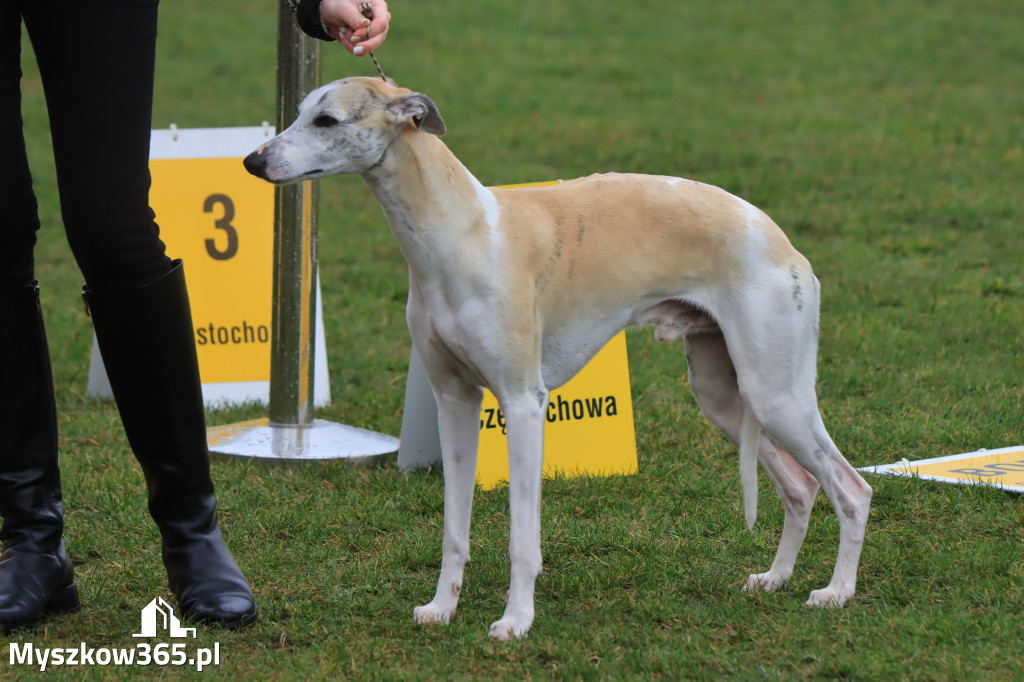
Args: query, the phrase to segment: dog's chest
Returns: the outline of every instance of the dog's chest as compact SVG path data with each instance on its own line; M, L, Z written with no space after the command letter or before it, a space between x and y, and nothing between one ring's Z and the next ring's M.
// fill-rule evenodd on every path
M493 376L491 369L501 362L504 333L498 328L493 303L486 296L460 291L448 291L428 286L419 286L418 296L410 296L410 308L416 305L422 305L422 319L427 323L421 331L427 335L429 342L472 373L476 382L490 386L489 378ZM417 316L410 310L410 320Z

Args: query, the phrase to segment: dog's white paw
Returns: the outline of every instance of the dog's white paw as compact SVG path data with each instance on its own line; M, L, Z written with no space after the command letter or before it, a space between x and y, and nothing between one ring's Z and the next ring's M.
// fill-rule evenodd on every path
M762 574L751 574L748 579L744 587L744 591L756 591L773 592L785 586L787 579L770 571Z
M853 590L843 590L829 586L824 589L812 591L806 605L824 607L840 607L845 605L853 595Z
M414 619L417 623L448 624L455 612L455 608L447 608L440 606L434 602L425 605L414 608Z
M505 617L491 624L488 635L495 640L505 642L525 635L529 631L532 621L524 623L517 618Z

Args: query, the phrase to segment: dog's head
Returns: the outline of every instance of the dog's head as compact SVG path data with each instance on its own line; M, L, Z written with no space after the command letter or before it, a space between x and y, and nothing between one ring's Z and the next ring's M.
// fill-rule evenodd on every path
M341 174L362 173L378 164L389 146L405 127L414 126L421 131L441 136L445 131L444 123L433 102L427 97L376 78L353 77L327 84L309 93L299 107L299 115L292 125L246 157L243 164L253 175L277 184L283 184Z

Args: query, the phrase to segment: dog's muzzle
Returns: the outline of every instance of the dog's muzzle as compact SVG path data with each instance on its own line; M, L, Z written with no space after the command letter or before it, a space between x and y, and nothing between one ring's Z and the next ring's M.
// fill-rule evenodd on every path
M262 179L267 179L266 174L267 162L266 158L262 154L262 148L251 153L243 160L243 164L247 171L251 174Z

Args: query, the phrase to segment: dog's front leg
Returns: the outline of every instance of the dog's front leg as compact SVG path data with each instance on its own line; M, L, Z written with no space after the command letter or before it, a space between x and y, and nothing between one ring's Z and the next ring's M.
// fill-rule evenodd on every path
M511 578L505 611L502 618L491 625L489 635L503 642L523 635L531 628L534 617L534 595L535 581L543 569L540 542L540 510L543 454L544 416L548 399L546 390L542 388L531 393L513 396L501 402L505 416L508 436L510 516L511 520L510 539Z
M415 621L423 623L448 623L455 612L462 586L464 568L469 559L469 534L472 502L475 484L480 412L483 390L477 386L451 384L434 393L438 403L440 437L442 450L444 489L444 528L441 569L435 596L430 603L413 609Z

